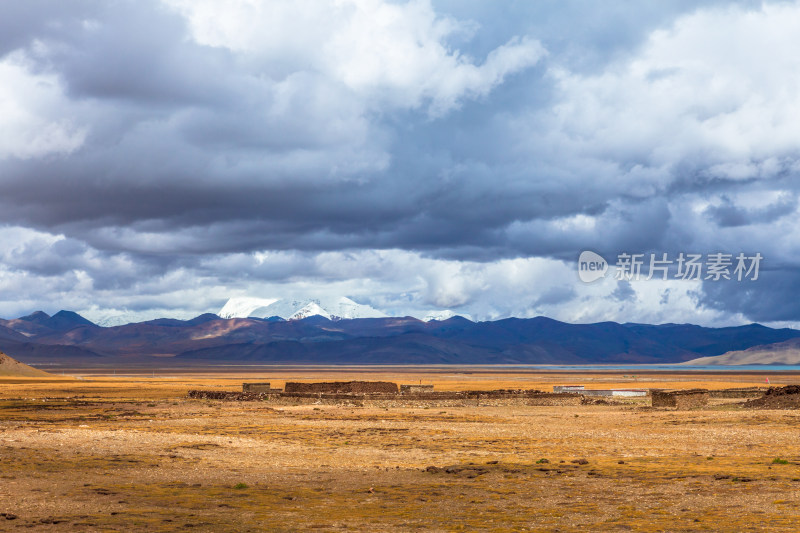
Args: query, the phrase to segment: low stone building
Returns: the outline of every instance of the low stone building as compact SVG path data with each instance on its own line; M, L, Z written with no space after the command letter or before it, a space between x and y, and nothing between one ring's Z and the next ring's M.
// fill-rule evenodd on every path
M648 391L644 389L587 389L582 385L571 385L569 386L553 386L554 393L560 393L577 394L587 396L610 397L643 397L647 396Z
M648 390L644 389L611 389L611 397L646 397L648 394ZM592 392L590 391L585 391L584 394Z
M576 393L581 394L585 389L585 385L561 385L559 386L553 386L553 393Z
M681 410L690 409L704 406L708 404L709 400L709 391L705 389L690 389L688 390L671 391L655 390L651 390L652 402L652 407L662 407L675 408Z
M242 391L245 393L267 393L271 391L270 383L242 383Z

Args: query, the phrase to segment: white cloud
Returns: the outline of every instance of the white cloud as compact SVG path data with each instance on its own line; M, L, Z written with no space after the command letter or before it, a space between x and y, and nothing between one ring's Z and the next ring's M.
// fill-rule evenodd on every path
M25 159L52 154L69 154L82 145L86 135L86 129L77 125L75 119L69 112L70 107L56 76L32 73L26 68L24 54L14 54L0 61L0 141L0 159L11 157Z
M181 316L216 310L230 296L347 295L393 314L425 314L433 308L454 308L480 319L543 314L568 321L620 320L722 323L732 315L698 306L696 287L642 282L620 291L614 281L580 285L572 265L546 256L567 257L590 245L600 251L760 251L775 268L792 269L800 256L800 238L796 229L800 107L800 60L794 52L800 28L800 4L767 3L751 11L737 6L699 10L664 23L641 43L638 36L654 23L651 17L610 47L601 35L572 49L570 7L547 8L559 25L548 32L548 78L520 77L492 101L492 90L544 58L544 46L525 34L536 21L514 20L502 9L465 4L457 10L480 19L487 28L442 14L427 1L340 0L336 1L164 0L169 6L124 2L86 4L92 20L38 13L54 23L31 26L31 36L7 41L20 49L0 59L0 151L3 221L44 229L0 229L1 312L9 316L45 305L83 310L147 310ZM576 27L596 26L584 13ZM486 263L446 257L492 259ZM473 99L486 105L459 107ZM622 3L608 13L630 10Z
M641 187L649 181L657 192L675 177L681 167L697 168L701 177L733 180L770 178L793 167L800 152L797 125L800 121L800 57L796 52L797 37L800 33L800 5L794 3L766 4L755 10L733 7L701 10L678 19L671 27L654 32L639 49L596 74L585 75L556 68L551 69L560 97L550 116L548 139L560 144L560 153L575 153L584 158L615 162L617 178L623 185ZM648 175L631 172L644 166L658 170Z
M397 3L380 0L340 0L335 2L239 0L222 4L212 0L164 0L186 17L190 24L193 39L200 44L230 49L274 79L281 79L301 70L320 73L327 79L346 87L372 110L382 112L388 108L415 109L427 105L431 115L440 115L458 106L464 99L485 96L508 76L536 64L546 53L540 43L528 37L515 38L490 52L483 64L476 64L475 60L448 46L448 39L455 35L468 34L474 30L474 23L460 21L437 14L427 0Z
M192 265L147 269L124 254L104 254L66 237L26 229L2 227L0 236L7 245L0 259L0 316L12 318L42 307L50 314L62 308L73 309L94 320L125 313L131 321L161 317L188 318L206 312L215 312L232 296L319 298L347 296L393 315L424 316L433 310L452 309L480 320L543 315L570 322L593 322L607 320L647 322L695 322L727 325L744 319L698 305L698 283L659 280L631 282L629 298L615 299L618 286L611 271L605 279L588 285L579 281L575 263L542 258L516 258L486 263L430 258L415 252L397 250L308 253L292 251L209 255Z

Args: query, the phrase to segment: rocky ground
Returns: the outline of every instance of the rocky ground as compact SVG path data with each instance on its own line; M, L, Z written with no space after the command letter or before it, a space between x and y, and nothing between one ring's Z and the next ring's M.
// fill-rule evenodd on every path
M147 381L100 384L98 383L0 384L0 530L61 531L257 531L338 530L375 531L527 530L540 531L632 530L697 531L794 530L800 521L800 410L749 410L721 400L699 411L655 410L638 401L622 405L390 408L325 405L291 405L188 399L180 386ZM487 388L496 388L497 382L487 377Z

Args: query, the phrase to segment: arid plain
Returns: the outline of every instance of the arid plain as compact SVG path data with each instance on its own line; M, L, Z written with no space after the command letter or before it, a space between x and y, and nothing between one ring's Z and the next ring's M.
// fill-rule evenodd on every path
M62 378L0 378L0 530L61 531L340 531L441 531L464 530L513 531L697 531L796 530L800 521L800 410L745 410L737 400L714 400L704 408L685 410L652 408L644 398L619 400L610 405L528 406L349 405L305 404L189 399L189 389L237 391L243 382L267 381L277 388L287 381L371 380L433 384L437 390L551 389L557 384L584 384L588 388L723 388L765 385L765 374L707 373L654 373L631 376L623 372L553 373L512 370L435 368L424 371L401 367L332 369L310 367L223 371L208 369L158 372L67 370ZM772 385L800 383L800 375L768 374Z

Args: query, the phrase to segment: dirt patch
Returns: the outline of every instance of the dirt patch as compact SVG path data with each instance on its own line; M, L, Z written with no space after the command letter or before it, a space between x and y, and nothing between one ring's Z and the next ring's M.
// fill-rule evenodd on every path
M116 380L2 385L0 407L0 530L55 532L75 531L297 531L483 531L487 530L596 531L691 531L796 530L800 519L800 458L795 454L800 411L725 409L674 410L642 408L636 402L618 406L595 405L535 406L525 404L537 394L526 389L553 384L520 377L518 382L473 373L456 376L459 390L436 378L429 379L453 400L414 399L398 395L361 395L364 406L330 405L319 394L293 397L271 395L267 403L186 399L187 390L235 391L243 381L272 382L282 387L285 381L270 374L226 378L132 379L126 384ZM365 372L359 378L410 383L413 377ZM317 379L311 370L289 374L290 381ZM680 383L665 380L651 385L675 389ZM686 388L706 387L711 381L686 382ZM334 373L317 381L351 380ZM727 387L737 384L728 373L720 378ZM446 400L460 405L433 408Z
M783 387L772 387L767 390L763 397L747 401L742 404L743 407L753 409L800 409L800 385L791 385Z

